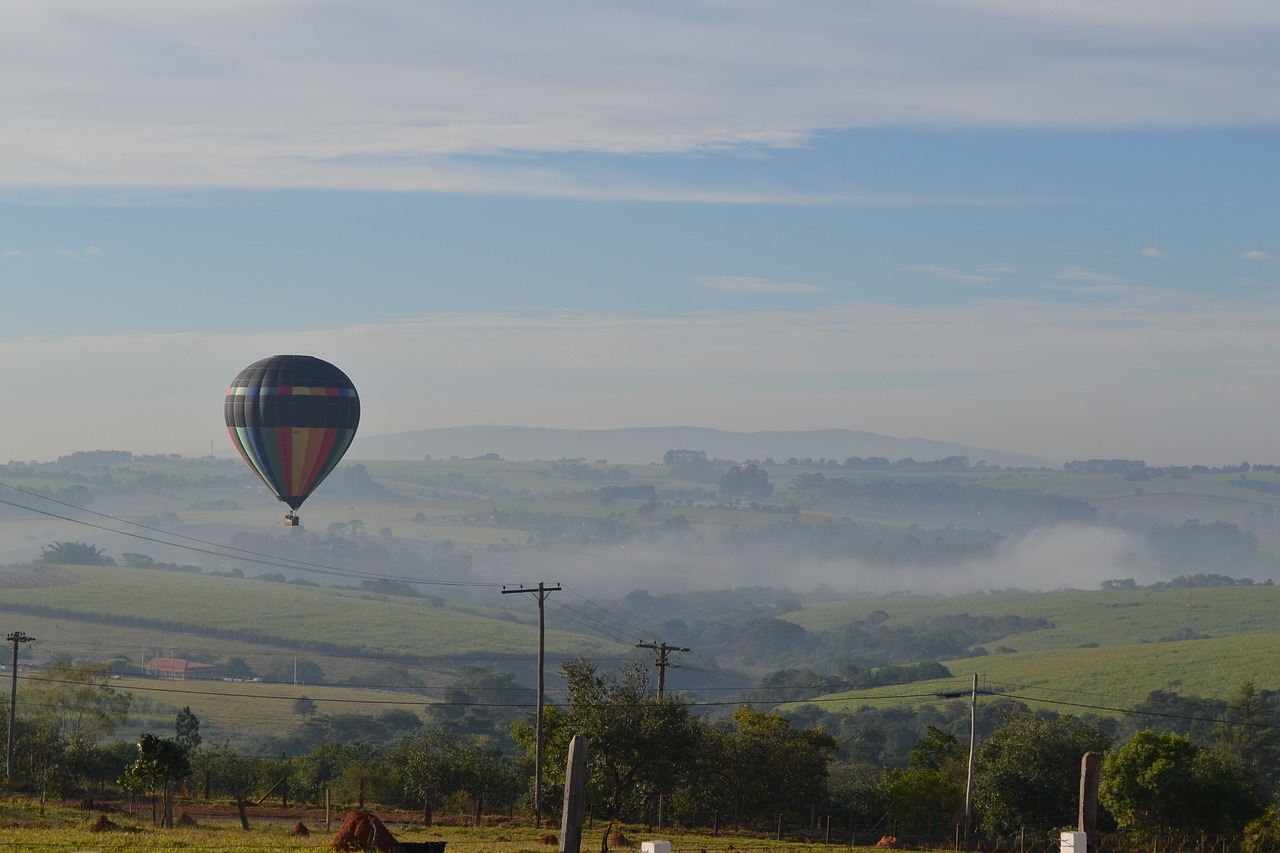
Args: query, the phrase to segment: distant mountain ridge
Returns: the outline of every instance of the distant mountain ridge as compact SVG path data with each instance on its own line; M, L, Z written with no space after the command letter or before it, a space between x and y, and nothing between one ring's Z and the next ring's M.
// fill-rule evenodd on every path
M909 457L923 462L955 456L967 456L973 465L980 461L1005 467L1058 468L1060 464L1026 454L981 448L922 438L900 438L844 429L775 431L745 433L698 427L646 427L600 430L559 429L515 426L471 426L426 429L396 434L357 437L347 457L354 460L405 460L431 458L471 458L495 452L506 460L553 460L567 458L605 459L614 463L642 464L661 461L668 449L704 450L709 457L740 461L748 459L826 458L841 461L852 456L865 458L883 457L893 461Z

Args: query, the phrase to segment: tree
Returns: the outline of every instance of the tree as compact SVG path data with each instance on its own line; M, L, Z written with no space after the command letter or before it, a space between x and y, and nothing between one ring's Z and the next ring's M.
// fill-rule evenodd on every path
M191 761L193 774L202 781L206 797L213 796L234 796L237 790L244 792L253 774L252 760L231 750L227 743L211 745L197 751Z
M137 757L120 779L120 783L131 790L161 791L163 798L163 823L166 828L173 828L172 808L175 784L190 772L190 759L185 749L174 739L160 737L144 732L139 739ZM153 823L155 817L153 802Z
M1258 690L1254 681L1250 680L1242 685L1236 697L1225 705L1225 714L1230 721L1220 721L1214 725L1212 733L1222 747L1252 768L1260 787L1273 788L1280 775L1280 734L1269 724L1275 707L1268 708L1269 697Z
M828 768L836 750L836 741L820 729L801 730L793 727L789 720L776 713L758 711L747 704L733 713L730 725L722 730L720 739L721 785L731 796L736 826L745 818L770 820L779 812L798 813L817 805L824 795Z
M106 665L93 663L73 664L63 661L55 661L46 669L31 677L27 690L26 704L37 709L34 718L50 726L64 743L73 748L92 745L114 734L116 726L127 721L132 695L125 693L117 693L111 685L110 675Z
M322 802L325 788L329 788L337 801L357 803L359 808L364 808L366 799L388 802L397 797L398 791L391 774L387 772L388 764L395 765L395 761L388 761L387 751L362 740L330 740L316 746L292 761L290 781L291 794L300 801Z
M933 726L928 726L925 736L917 741L911 752L907 768L886 771L886 780L891 812L899 829L922 834L935 833L945 828L953 827L963 820L967 766L967 754L955 737Z
M392 753L392 762L399 767L404 794L410 801L422 803L424 826L432 826L435 806L442 798L458 790L462 785L467 772L465 751L461 747L461 740L459 736L437 730L423 733L398 745Z
M296 698L292 704L292 711L305 719L309 715L314 715L317 711L317 704L307 696L303 695Z
M1169 831L1191 834L1237 832L1260 811L1250 780L1250 770L1224 750L1201 747L1187 736L1174 733L1154 733L1148 730L1136 733L1121 749L1108 755L1104 761L1100 783L1100 802L1114 815L1121 826L1143 838Z
M1110 737L1099 728L1071 717L1050 720L1026 711L1018 711L1011 714L985 741L977 754L973 796L975 809L981 816L981 826L994 837L1013 837L1022 829L1042 835L1072 823L1077 815L1081 759L1086 752L1105 753L1110 746Z
M557 770L562 781L570 736L584 734L589 744L587 799L594 811L618 820L646 815L649 799L669 787L669 780L680 776L694 760L694 749L698 741L698 724L682 701L670 697L658 698L646 667L638 661L628 662L616 673L599 674L593 662L580 658L564 663L560 669L567 685L568 709L548 708L543 727L547 735L544 753L544 779L553 779ZM526 722L513 725L513 737L533 755L534 749L533 727Z
M248 680L256 677L256 673L242 657L231 657L224 668L224 673L227 678Z
M263 676L264 681L279 683L318 684L324 683L324 674L320 666L310 659L302 658L277 660Z
M105 556L101 548L80 541L70 542L55 541L42 548L40 562L47 565L78 565L101 566L115 565L115 561L111 558Z
M175 722L175 740L190 760L202 742L202 738L199 732L200 722L198 718L191 710L189 706L185 706L177 715Z
M733 466L721 476L719 483L719 492L722 499L762 500L772 495L774 489L769 480L767 472L753 464L744 466Z

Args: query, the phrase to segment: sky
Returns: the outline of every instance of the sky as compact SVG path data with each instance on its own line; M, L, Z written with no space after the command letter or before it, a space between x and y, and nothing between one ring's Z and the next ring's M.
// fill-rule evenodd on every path
M645 3L296 0L9 0L0 14L0 164L0 460L47 460L80 449L230 455L221 397L241 367L273 353L310 353L342 366L362 394L362 436L481 424L598 429L685 424L742 431L844 428L1027 453L1055 461L1117 456L1162 464L1280 463L1280 213L1280 4L1265 0L1212 4L1188 0L689 0Z

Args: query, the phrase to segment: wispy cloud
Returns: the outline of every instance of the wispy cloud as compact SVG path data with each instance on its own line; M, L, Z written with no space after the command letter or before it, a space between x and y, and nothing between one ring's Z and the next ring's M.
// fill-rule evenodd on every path
M1274 260L1274 256L1265 251L1259 250L1246 251L1241 253L1240 257L1249 260L1266 262Z
M512 155L715 155L801 147L826 131L871 126L957 126L1079 129L1248 125L1280 121L1280 59L1271 47L1280 35L1280 11L1265 3L1215 6L1132 0L1121 13L1102 4L931 3L928 16L911 4L836 4L807 0L730 4L702 2L592 7L570 2L374 4L335 0L320 8L285 0L255 2L250 27L243 3L195 0L176 6L125 0L88 15L74 5L13 0L0 35L0 79L38 81L38 85L0 87L0 111L14 119L0 127L0 186L190 186L359 188L553 192L562 180L513 165Z
M921 273L957 282L972 283L991 283L997 281L994 276L975 273L967 273L962 271L934 265L914 265L904 268L908 271Z
M1149 247L1141 250L1141 256L1151 258L1164 259L1168 259L1170 255L1158 248Z
M4 256L10 258L15 258L27 256L30 253L26 250L20 249L6 249L3 253Z
M719 275L698 276L696 280L701 286L724 293L738 295L775 294L808 294L826 292L829 288L803 283L777 281L758 277Z

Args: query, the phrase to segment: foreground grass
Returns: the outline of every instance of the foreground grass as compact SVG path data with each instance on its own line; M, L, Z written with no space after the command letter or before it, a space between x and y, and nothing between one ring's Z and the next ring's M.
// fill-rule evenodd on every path
M87 813L63 803L42 808L32 799L12 797L0 800L0 850L31 850L35 852L115 852L119 850L241 850L245 853L264 853L276 850L331 850L346 812L335 808L329 826L325 826L324 813L313 808L269 817L250 809L250 829L245 831L233 816L200 817L200 825L169 830L153 827L147 809L139 817L112 811L109 818L119 828L95 832L89 828L100 816ZM642 826L606 826L597 822L582 832L581 853L593 853L603 848L605 831L611 831L608 849L615 853L636 853L645 840L671 840L672 853L777 853L826 847L822 830L811 840L775 840L772 834L722 832L716 835L686 831L652 830ZM448 853L552 853L559 848L559 825L541 829L496 817L497 824L478 827L440 824L428 827L408 821L405 813L374 810L398 841L446 841ZM831 826L831 843L849 850L849 835ZM310 834L303 836L292 834L300 819ZM191 803L192 812L200 816L200 803ZM186 809L179 803L174 815L182 815Z
M297 837L292 832L298 821L275 816L271 824L251 816L251 829L245 832L236 820L218 819L191 828L153 829L148 815L141 819L111 813L111 818L120 828L95 833L89 827L98 815L88 816L76 809L53 807L41 810L35 802L21 799L0 800L0 850L17 850L47 853L74 851L212 851L243 851L247 853L330 850L343 818L336 811L327 830L323 818L303 819L311 834ZM399 841L446 840L448 853L551 853L558 850L558 827L540 830L527 826L510 825L481 827L445 826L426 827L386 820L387 827ZM723 832L717 835L623 827L621 840L616 839L608 848L619 853L635 853L644 840L658 839L671 841L673 853L718 853L722 851L777 853L825 848L820 834L815 843L780 841L758 835ZM584 830L581 853L601 851L605 827L598 825ZM833 836L830 842L849 849L847 837L840 839Z

